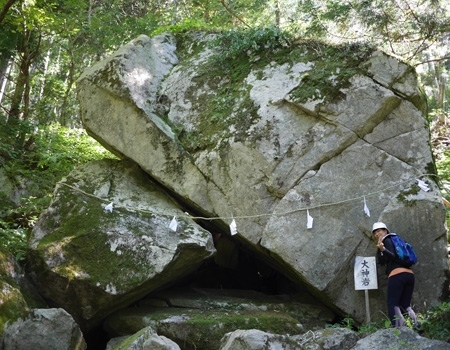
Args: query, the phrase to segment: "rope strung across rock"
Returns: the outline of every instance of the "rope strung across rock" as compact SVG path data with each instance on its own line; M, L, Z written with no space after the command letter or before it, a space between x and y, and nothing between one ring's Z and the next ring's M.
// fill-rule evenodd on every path
M402 181L395 184L373 192L339 201L316 205L316 206L300 208L284 212L270 213L264 213L252 215L228 216L205 217L201 216L192 216L187 213L184 215L176 215L177 218L185 218L195 220L224 220L244 219L273 216L284 216L303 211L321 208L350 202L363 199L381 193L398 186L411 182L413 180L409 179L409 180ZM93 194L88 193L80 189L60 181L57 185L63 185L85 195L99 200L105 203L111 202L111 200L101 198ZM138 209L131 207L116 205L113 206L116 208L121 208L130 211L154 214L154 212L146 210ZM438 176L434 174L424 174L417 177L421 178L429 176Z

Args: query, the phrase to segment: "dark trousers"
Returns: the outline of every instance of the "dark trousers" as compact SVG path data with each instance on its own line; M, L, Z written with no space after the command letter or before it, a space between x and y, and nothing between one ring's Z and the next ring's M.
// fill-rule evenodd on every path
M415 280L414 274L406 272L404 272L388 278L387 295L387 300L388 314L391 321L394 326L395 324L395 318L396 316L394 308L399 306L403 313L406 312L406 309L411 306L411 301L414 288Z

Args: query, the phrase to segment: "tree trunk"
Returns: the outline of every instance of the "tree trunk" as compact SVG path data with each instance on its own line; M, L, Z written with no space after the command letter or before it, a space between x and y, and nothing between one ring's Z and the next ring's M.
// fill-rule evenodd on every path
M9 76L13 63L13 61L10 57L8 60L4 60L1 62L0 71L0 104L4 110L2 111L6 112L5 107L8 103L3 101L5 101L6 93L8 86L9 80Z
M445 105L445 95L447 79L447 75L446 73L442 73L439 80L438 93L437 103L437 107L439 111L439 124L444 125L446 125L446 120Z
M279 0L275 0L275 15L276 27L279 28L280 28L281 16L280 4Z
M60 123L63 126L69 126L69 120L67 113L68 103L71 90L74 83L75 68L75 64L73 60L72 52L70 52L71 56L71 58L68 75L66 85L67 83L67 88L66 88L61 106Z
M173 0L173 2L172 0L173 4L172 21L172 25L175 25L177 22L178 3L178 0Z
M14 92L11 99L11 106L8 115L8 123L13 124L17 124L21 118L22 110L22 101L24 96L25 86L29 80L28 76L29 74L27 58L24 51L22 51L23 55L19 64L19 70L15 85Z
M40 37L38 40L35 49L31 51L29 45L33 33L24 29L22 36L17 52L19 53L20 60L19 65L19 70L15 85L14 93L12 94L11 105L8 115L8 123L18 125L19 121L28 119L29 111L30 89L30 67L35 57L37 56L40 45Z

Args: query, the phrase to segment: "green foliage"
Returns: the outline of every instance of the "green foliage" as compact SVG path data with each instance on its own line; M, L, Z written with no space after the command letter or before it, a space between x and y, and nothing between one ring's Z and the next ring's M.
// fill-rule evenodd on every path
M15 224L4 221L0 218L0 245L13 254L17 261L23 261L25 257L26 245L26 233L24 229L20 228L14 228Z
M21 199L21 201L19 205L8 200L4 193L0 193L2 197L2 202L0 205L0 247L6 248L10 252L13 254L18 261L24 260L25 256L27 237L28 231L34 224L42 210L49 204L50 200L49 194L42 194L42 197L29 196Z
M350 78L359 74L365 74L365 68L360 65L372 53L374 48L366 44L361 43L334 45L327 45L319 42L309 41L306 46L308 47L308 60L315 62L315 67L302 77L302 83L296 89L291 92L291 96L296 102L304 103L310 100L322 100L322 104L341 99L345 96L342 90L350 85Z
M352 330L355 328L355 324L356 324L353 318L349 316L345 317L339 322L334 324L328 324L327 327L330 328L346 328Z
M448 201L450 201L450 150L443 149L442 147L435 147L433 151L435 155L436 161L436 166L439 177L441 184L441 192L443 197ZM446 217L447 227L450 227L450 208L446 207ZM448 236L448 240L450 244L450 236Z
M391 323L390 319L386 317L386 318L378 322L371 322L367 324L361 325L358 329L358 333L363 334L368 334L373 333L380 329L387 329L391 327Z
M428 338L440 340L450 342L450 302L445 302L430 310L425 316L425 317L421 322L421 328L423 331L423 336Z
M439 175L440 178L450 183L450 150L444 150L442 155L441 155L436 163L436 165Z
M48 126L39 127L35 132L27 135L27 141L28 147L19 151L12 151L9 153L13 156L4 166L6 173L10 179L16 179L17 184L18 178L31 180L39 190L39 192L52 190L55 183L77 166L90 160L111 157L110 153L105 150L81 129L70 129L54 123ZM6 149L9 147L1 142L0 147Z
M26 148L19 149L17 145L6 143L0 138L0 149L3 156L3 172L16 189L20 189L21 196L20 203L14 203L7 198L7 194L0 194L4 197L0 206L0 245L12 252L19 260L23 259L26 246L26 238L28 231L32 228L40 213L50 204L51 194L56 183L77 166L92 160L104 158L112 158L112 155L86 134L83 130L66 128L56 124L52 124L46 127L41 127L32 133L28 124L21 123L21 131L26 131ZM9 129L10 133L15 129Z
M14 54L14 50L16 45L19 38L19 34L16 29L14 25L9 21L4 21L0 26L0 52L2 57L10 58Z
M420 329L421 335L427 338L450 342L450 301L442 303L425 314L418 314L418 319L420 323ZM391 327L391 321L387 318L378 322L372 322L365 325L361 325L357 327L355 322L352 317L347 316L340 322L327 326L333 328L337 328L341 327L356 330L360 334L368 334L373 333L381 329L386 329ZM412 321L409 317L406 317L406 326L413 329L415 328Z
M151 36L154 36L169 32L170 33L176 34L194 31L203 31L207 32L212 30L213 28L206 24L203 19L186 19L174 25L161 26L157 27L151 34Z
M36 166L37 170L42 170L53 173L57 180L79 165L91 160L100 159L113 156L96 142L81 129L71 129L55 124L51 125L40 129L36 137L36 154L39 158Z
M303 0L295 17L302 20L305 33L308 37L325 37L334 41L351 41L358 40L363 36L367 40L390 52L412 60L420 59L419 53L426 50L429 46L423 44L430 40L430 43L444 33L448 32L450 20L448 16L448 9L438 1L404 1L400 4L394 1L372 0L351 0L343 2L339 0L327 0L323 1Z
M178 139L185 149L192 152L215 147L219 139L233 136L237 140L254 141L249 139L247 131L258 119L257 107L250 97L250 87L244 82L251 71L262 78L263 69L272 62L289 67L295 62L314 62L314 68L296 79L302 82L290 92L290 96L294 101L302 103L312 99L321 99L326 103L325 99L336 100L343 97L342 89L349 84L349 79L356 74L365 72L361 64L374 49L363 44L329 45L319 41L304 41L292 43L289 34L277 28L265 28L227 31L217 34L215 39L206 43L213 54L209 58L203 65L197 68L198 75L192 79L193 87L186 93L191 94L197 122L195 131L187 130L181 125L174 125ZM198 93L204 90L204 86L208 86L216 93ZM195 55L196 50L189 46L190 55ZM177 42L183 44L182 36L178 35ZM188 50L180 51L180 56ZM199 134L196 130L203 130ZM232 130L229 125L235 126Z
M345 328L356 331L359 334L365 335L373 333L381 329L386 329L391 327L391 322L388 317L378 322L371 322L367 324L363 324L358 326L353 318L349 316L343 318L340 322L333 324L328 324L327 327L332 328Z
M257 54L263 52L272 52L278 48L289 46L291 39L289 34L276 27L268 27L264 28L259 28L227 31L219 34L215 40L211 41L210 46L214 48L219 48L218 53L212 58L222 64L226 63L233 60L237 60L246 57L252 58Z
M8 123L3 119L3 115L0 114L0 166L5 166L4 162L11 159L19 159L22 151L24 135L30 134L32 130L32 126L30 123L21 121L12 121Z

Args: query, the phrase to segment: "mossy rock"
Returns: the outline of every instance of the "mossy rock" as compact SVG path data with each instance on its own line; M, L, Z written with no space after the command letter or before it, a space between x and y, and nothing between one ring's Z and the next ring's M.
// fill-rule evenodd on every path
M268 333L288 335L301 334L309 330L315 330L325 327L327 323L332 321L333 314L309 299L307 295L269 295L247 290L221 290L181 288L155 293L131 307L117 312L107 318L104 324L104 328L110 335L114 337L134 334L147 327L152 327L158 335L162 335L176 342L182 350L201 349L217 349L217 345L225 334L238 329L242 330L257 329Z
M0 247L0 338L3 333L6 323L11 323L22 317L26 316L30 310L35 307L45 307L45 303L39 296L32 285L26 280L20 267L9 252Z
M163 335L179 344L182 349L206 349L216 350L221 338L227 333L239 329L258 329L277 334L296 334L304 332L300 322L288 313L284 312L257 310L209 310L174 308L141 308L137 310L133 309L121 310L118 318L110 318L105 325L109 331L113 327L129 334L133 334L146 327L152 326L159 335Z

